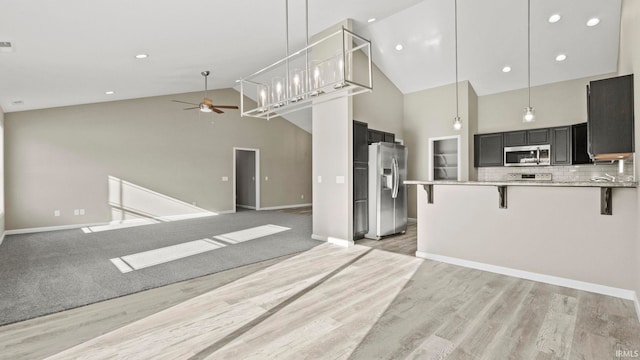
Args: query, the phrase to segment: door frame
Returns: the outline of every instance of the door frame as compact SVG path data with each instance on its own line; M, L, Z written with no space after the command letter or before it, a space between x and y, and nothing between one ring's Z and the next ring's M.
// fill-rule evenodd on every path
M245 151L251 151L255 153L255 193L256 198L255 201L256 207L255 205L256 210L260 210L260 170L260 149L239 147L233 147L233 170L232 187L233 191L232 195L233 203L233 212L236 212L236 198L237 194L236 183L236 172L237 164L236 153L238 150Z

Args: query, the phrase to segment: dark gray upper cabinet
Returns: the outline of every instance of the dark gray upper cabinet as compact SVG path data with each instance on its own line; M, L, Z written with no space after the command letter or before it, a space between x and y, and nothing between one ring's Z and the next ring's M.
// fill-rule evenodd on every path
M493 133L491 134L482 134L474 135L474 166L477 167L503 166L503 133Z
M545 128L541 129L537 129L527 130L527 145L537 145L550 144L550 133L549 128Z
M384 136L384 142L393 143L395 142L395 134L391 133L386 133L385 131Z
M353 125L353 144L354 148L353 155L353 162L368 162L368 124L354 120Z
M369 129L368 132L368 143L370 144L384 141L384 132L377 130Z
M572 126L564 126L562 127L550 128L551 142L551 165L572 165Z
M624 76L595 81L591 81L587 87L588 105L588 146L590 155L625 153L634 152L634 111L633 74Z
M580 123L572 126L572 164L588 164L592 162L587 150L588 143L587 132L587 123Z
M507 147L518 146L522 146L527 145L527 133L525 129L521 131L513 131L504 133L504 146Z
M523 130L518 131L504 132L504 146L507 147L518 146L550 144L550 139L549 130L550 129L546 128L541 129Z

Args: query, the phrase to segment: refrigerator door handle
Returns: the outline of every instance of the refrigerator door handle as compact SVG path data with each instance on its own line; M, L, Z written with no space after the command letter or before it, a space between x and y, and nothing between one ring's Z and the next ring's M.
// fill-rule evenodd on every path
M392 198L396 199L398 194L399 188L399 167L397 159L394 157L392 160L392 166L393 175L392 173L393 179L393 187Z

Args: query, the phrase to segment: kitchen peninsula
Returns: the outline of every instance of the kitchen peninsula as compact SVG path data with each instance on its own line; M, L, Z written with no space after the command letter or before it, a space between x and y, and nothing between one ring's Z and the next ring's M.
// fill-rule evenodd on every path
M635 300L634 285L636 267L633 252L637 236L637 182L531 182L517 181L495 182L451 181L405 181L410 185L417 185L417 257L465 266ZM611 215L601 214L608 209Z

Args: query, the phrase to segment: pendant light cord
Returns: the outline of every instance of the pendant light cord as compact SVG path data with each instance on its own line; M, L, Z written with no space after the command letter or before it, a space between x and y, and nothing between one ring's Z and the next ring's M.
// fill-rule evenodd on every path
M531 18L530 13L530 0L528 0L528 54L528 105L530 109L531 107L531 54L531 43L530 45L531 39L531 27L530 22Z
M285 77L285 83L284 90L285 98L290 98L288 83L289 85L289 13L288 0L285 0L285 34L286 42L285 50L286 52L285 57L286 61L285 68L286 72Z
M458 39L457 10L457 0L455 0L454 3L454 10L455 14L454 19L454 24L455 30L454 28L455 46L455 70L456 92L456 117L459 117L458 94Z

